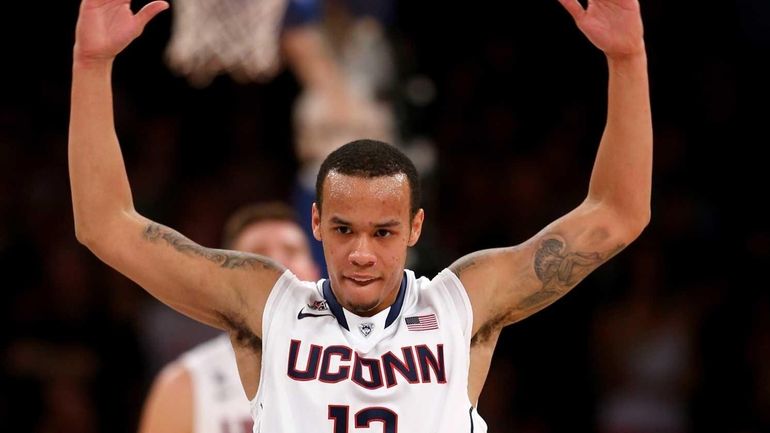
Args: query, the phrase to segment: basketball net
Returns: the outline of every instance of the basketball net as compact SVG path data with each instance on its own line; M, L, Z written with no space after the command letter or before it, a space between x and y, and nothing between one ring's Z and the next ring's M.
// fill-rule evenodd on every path
M192 86L205 87L219 74L228 74L239 82L259 81L264 82L274 77L280 69L279 40L282 22L287 5L287 0L174 0L173 5L173 19L172 34L166 49L166 61L171 70L186 77Z

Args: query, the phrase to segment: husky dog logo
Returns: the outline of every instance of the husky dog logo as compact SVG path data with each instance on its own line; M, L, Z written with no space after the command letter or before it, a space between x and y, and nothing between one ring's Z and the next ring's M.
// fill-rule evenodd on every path
M358 327L361 333L366 337L370 335L374 328L374 323L362 323L358 325Z

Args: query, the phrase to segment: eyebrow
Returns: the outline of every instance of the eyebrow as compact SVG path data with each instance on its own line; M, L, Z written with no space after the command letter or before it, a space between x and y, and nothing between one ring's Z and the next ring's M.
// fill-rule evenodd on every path
M387 228L399 226L401 225L401 222L396 220L391 220L383 223L375 224L375 227L380 228Z
M401 225L401 222L397 220L390 220L380 223L374 224L374 227L379 228L387 228L399 226ZM331 224L336 224L350 226L353 224L340 218L333 215L330 220Z

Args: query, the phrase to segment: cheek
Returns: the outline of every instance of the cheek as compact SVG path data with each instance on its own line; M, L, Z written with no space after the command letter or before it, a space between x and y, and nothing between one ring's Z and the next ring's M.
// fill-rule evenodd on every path
M408 236L406 237L400 237L393 242L387 248L384 252L383 257L390 264L396 265L401 264L405 261L407 248L408 244Z
M323 242L323 246L324 254L326 258L327 262L334 262L345 258L344 248L342 246L331 241L332 236L327 236L327 240Z

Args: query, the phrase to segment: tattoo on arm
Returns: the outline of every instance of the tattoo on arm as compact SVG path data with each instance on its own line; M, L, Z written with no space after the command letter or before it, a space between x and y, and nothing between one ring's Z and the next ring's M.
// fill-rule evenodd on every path
M570 251L570 247L564 238L554 233L549 233L542 238L533 256L526 266L532 266L535 276L523 285L529 287L534 284L534 290L527 295L516 304L501 311L495 316L489 318L478 330L470 344L475 345L496 338L503 326L510 324L527 317L553 303L565 294L596 268L617 254L624 248L626 244L619 244L612 250L597 252ZM475 267L484 265L498 253L497 248L475 252L456 261L449 268L458 278L464 272ZM513 285L508 288L514 291L519 290L515 286L524 282L518 280L521 276L511 276L510 281ZM518 272L529 275L529 269L522 268Z
M559 298L573 287L598 266L610 259L624 248L626 244L620 244L612 250L604 252L570 252L565 240L557 235L550 235L543 240L534 256L534 271L542 286L539 290L523 299L516 308L518 311L536 310L546 306Z
M450 265L449 268L456 276L460 277L462 273L466 270L476 266L482 262L491 254L495 251L493 250L481 250L470 254L463 257L459 259Z
M150 223L145 228L143 232L143 236L147 241L154 242L163 241L178 251L184 254L198 256L217 264L223 268L232 269L247 267L254 268L260 265L263 269L282 270L282 266L267 258L258 255L240 252L206 248L199 245L175 231L156 223Z

